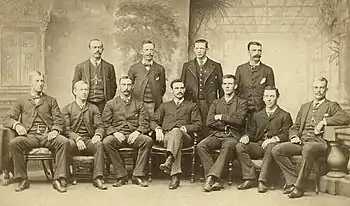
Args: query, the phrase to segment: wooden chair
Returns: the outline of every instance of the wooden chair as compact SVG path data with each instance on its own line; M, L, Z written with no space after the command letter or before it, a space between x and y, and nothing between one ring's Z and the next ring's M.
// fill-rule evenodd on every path
M232 184L233 168L233 164L234 158L232 157L228 160L227 169L228 173L227 180L229 186L233 185ZM201 175L200 182L204 182L205 180L205 176L203 167L202 163L200 163ZM212 156L213 156L217 158L218 157L220 153L220 149L218 149L213 151Z
M25 156L26 166L29 161L41 161L42 168L44 172L45 176L47 180L53 180L54 178L54 174L53 163L55 160L55 156L53 152L52 152L47 148L35 148L25 154ZM48 170L45 164L45 161L47 161L49 166L50 172Z
M137 157L137 150L135 150L134 148L124 147L123 147L118 150L121 157L123 161L124 167L126 166L126 159L131 159L132 161L132 170L135 166ZM105 161L106 163L106 176L110 176L112 174L111 171L110 167L111 163L108 157L107 157Z
M190 147L182 148L182 156L189 155L192 157L192 162L190 178L190 182L193 183L195 182L195 171L196 153L196 148L198 140L198 133L193 133L193 135L191 135L193 138L193 145ZM152 155L162 155L166 156L166 148L156 145L155 144L152 148L151 153L149 159L149 163L148 170L149 168L148 181L151 182L152 182Z

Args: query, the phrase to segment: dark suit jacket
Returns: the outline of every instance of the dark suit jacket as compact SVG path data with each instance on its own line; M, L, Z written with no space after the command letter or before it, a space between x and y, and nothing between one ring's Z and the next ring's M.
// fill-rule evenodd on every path
M102 118L98 108L94 105L90 103L87 102L83 108L82 110L76 102L77 101L73 101L73 102L65 106L62 111L63 115L64 115L65 123L66 128L65 133L67 137L74 140L74 141L80 136L75 132L77 132L83 120L85 124L89 134L90 138L97 134L101 135L101 139L103 137L104 133Z
M320 105L320 109L323 108L323 111L324 115L323 115L327 123L327 126L333 126L348 125L350 122L349 116L346 113L339 105L337 102L329 101L331 100L326 99L325 102ZM313 101L312 101L302 105L298 113L294 124L290 129L289 133L289 137L291 138L295 136L301 137L303 131L305 127L307 115L313 105ZM325 106L322 105L325 104Z
M141 61L131 66L128 72L128 76L132 78L134 82L134 96L142 101L147 83L147 79L149 79L150 88L151 88L155 103L155 109L157 109L162 102L162 98L166 90L165 75L165 70L163 66L159 64L154 61L149 71L146 70L144 66L141 62Z
M213 101L222 97L223 95L223 91L221 86L223 73L222 69L221 64L214 61L208 58L206 62L203 66L203 70L205 70L204 75L204 89L205 99L209 105ZM197 69L198 63L196 59L191 60L191 61L184 63L181 75L181 79L184 83L186 89L184 98L189 101L197 102L198 98L198 91L199 79L197 75Z
M107 102L102 115L102 119L104 124L105 130L107 135L111 135L115 132L120 132L125 123L127 124L132 131L136 130L143 134L145 134L150 131L149 126L149 118L148 113L144 107L143 102L133 97L130 102L130 103L124 106L124 100L122 100L120 96L116 96L115 98Z
M106 102L114 97L117 89L115 72L114 67L113 65L109 63L102 59L101 61L101 65L103 74L104 88L104 92L105 100ZM90 86L90 81L91 79L90 74L90 70L89 63L90 65L90 61L89 59L77 65L75 69L72 84L73 85L78 81L82 80L89 84Z
M175 127L179 128L182 126L186 127L188 133L197 132L201 129L202 123L200 114L198 106L194 103L184 100L180 105L176 106L175 102L172 100L161 104L157 110L152 118L151 125L151 129L153 130L161 125L162 129L166 132L169 131Z
M237 67L235 75L237 79L237 87L236 92L238 96L248 101L248 105L250 109L254 108L257 111L259 111L265 107L263 100L263 93L266 86L275 86L275 82L274 75L272 68L260 62L260 64L256 69L255 67L254 78L250 66L249 62L246 63L241 65Z
M62 114L57 103L56 99L43 93L37 105L35 103L30 94L28 94L18 99L10 110L7 114L4 120L4 126L8 128L13 128L13 125L18 122L28 131L32 126L34 120L37 115L41 117L45 124L51 131L56 130L62 134L64 127L64 119Z
M220 137L225 137L225 130L227 128L226 133L230 133L229 137L239 138L241 134L245 127L245 121L247 114L247 101L242 99L236 96L227 103L224 97L223 97L218 100L214 100L211 105L208 112L207 122L207 126L208 126L210 130L210 134ZM215 115L222 115L222 120L214 120Z
M290 113L287 112L279 107L275 111L272 116L268 116L265 109L262 110L256 113L253 117L250 126L249 124L247 130L247 134L249 137L251 142L260 142L262 143L265 137L265 134L267 134L267 138L271 138L271 137L275 136L279 137L281 143L289 140L288 135L289 130L293 123Z

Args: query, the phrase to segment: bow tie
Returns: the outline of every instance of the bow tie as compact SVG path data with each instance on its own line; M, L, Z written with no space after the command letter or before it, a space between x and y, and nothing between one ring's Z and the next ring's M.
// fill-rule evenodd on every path
M142 65L146 66L144 67L151 67L151 64L149 62L148 64L146 63Z

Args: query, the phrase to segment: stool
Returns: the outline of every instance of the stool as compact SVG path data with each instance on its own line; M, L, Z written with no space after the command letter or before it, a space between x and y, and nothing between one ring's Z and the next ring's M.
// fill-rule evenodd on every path
M94 164L94 157L92 156L73 156L72 167L72 184L75 185L77 184L78 175L79 177L80 175L79 179L92 179Z

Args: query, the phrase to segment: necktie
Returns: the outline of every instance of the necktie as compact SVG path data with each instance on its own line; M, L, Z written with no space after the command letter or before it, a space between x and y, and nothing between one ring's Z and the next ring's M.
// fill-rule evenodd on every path
M314 109L318 109L318 107L320 104L321 103L318 102L314 103L313 108Z

